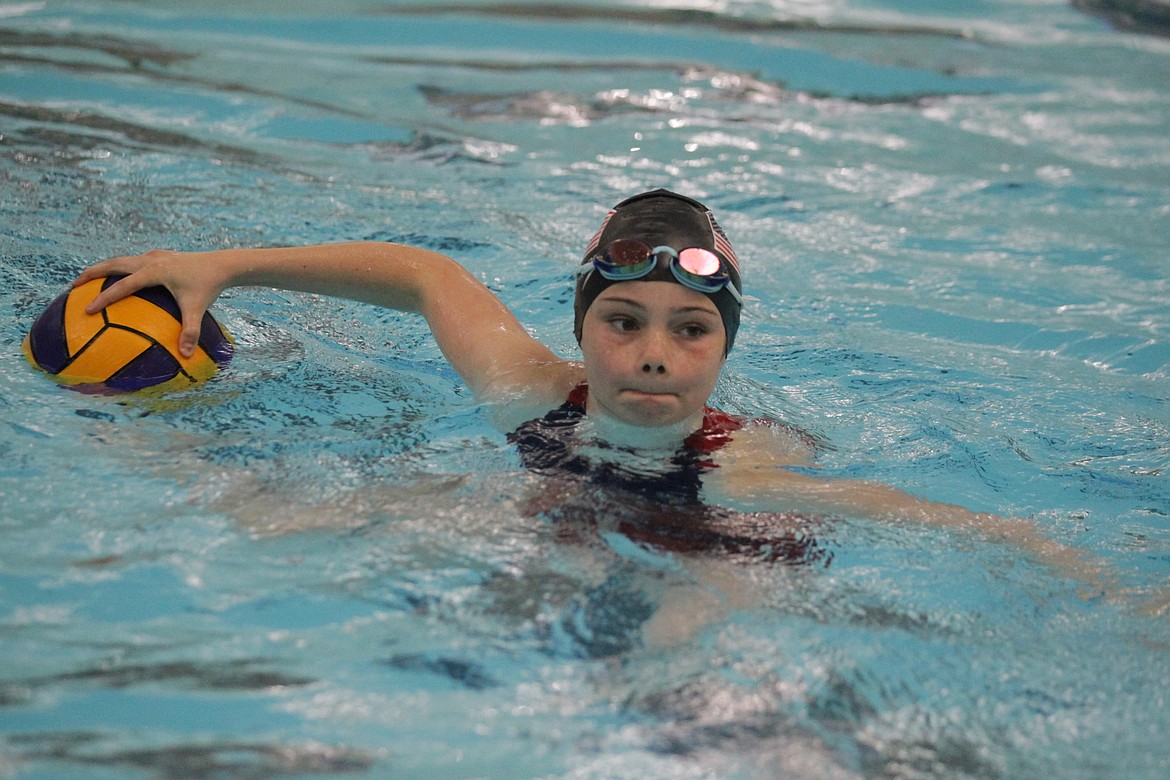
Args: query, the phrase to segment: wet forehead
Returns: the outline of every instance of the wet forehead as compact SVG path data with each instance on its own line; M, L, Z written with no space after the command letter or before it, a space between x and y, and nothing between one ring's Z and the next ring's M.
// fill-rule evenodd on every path
M675 312L680 311L703 312L719 318L719 311L709 296L672 282L652 281L631 281L613 284L601 292L595 300L594 305L601 303L610 303L616 305L627 305L646 310Z

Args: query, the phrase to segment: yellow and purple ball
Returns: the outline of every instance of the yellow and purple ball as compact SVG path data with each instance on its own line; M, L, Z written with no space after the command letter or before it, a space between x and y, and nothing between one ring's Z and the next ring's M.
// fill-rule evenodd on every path
M107 277L92 280L57 297L35 321L21 347L30 362L63 383L92 391L130 391L153 387L167 390L181 387L209 378L232 357L233 347L230 335L208 312L204 314L197 348L191 357L183 357L177 352L182 318L174 297L163 287L147 288L112 304L96 314L87 314L84 309L98 294L121 277Z

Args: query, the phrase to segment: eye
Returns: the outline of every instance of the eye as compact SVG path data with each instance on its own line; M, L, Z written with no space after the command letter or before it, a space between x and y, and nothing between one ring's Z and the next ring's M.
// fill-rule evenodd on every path
M684 338L691 340L698 340L708 335L712 330L704 324L694 323L688 323L677 329L678 333Z
M632 332L637 330L639 326L637 320L632 317L621 315L614 315L607 320L611 327L615 330L622 333Z

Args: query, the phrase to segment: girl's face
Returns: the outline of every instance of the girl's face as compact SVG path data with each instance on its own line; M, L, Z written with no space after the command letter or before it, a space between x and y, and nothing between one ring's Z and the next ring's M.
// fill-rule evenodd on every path
M695 429L700 426L702 413L724 363L725 330L719 312L708 296L671 281L636 281L614 284L604 290L588 309L583 322L581 345L589 388L588 413L600 411L629 424L641 426L661 426L693 420Z

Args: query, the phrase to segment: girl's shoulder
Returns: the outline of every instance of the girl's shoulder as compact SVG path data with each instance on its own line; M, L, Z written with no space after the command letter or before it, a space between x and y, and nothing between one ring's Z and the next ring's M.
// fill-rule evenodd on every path
M740 419L737 427L728 433L728 441L720 450L719 465L734 465L751 468L813 465L819 448L817 438L798 426L769 418Z
M490 410L493 424L500 430L509 434L523 423L542 416L566 403L566 399L584 382L584 368L579 362L559 360L525 366L522 370L501 374L497 379L484 399Z

